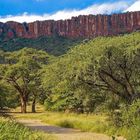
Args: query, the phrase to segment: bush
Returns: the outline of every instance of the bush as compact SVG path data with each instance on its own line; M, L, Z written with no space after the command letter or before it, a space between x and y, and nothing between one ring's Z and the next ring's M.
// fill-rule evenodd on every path
M58 122L57 125L65 128L74 128L73 122L72 122L68 120L65 120Z
M138 100L133 102L130 106L122 108L122 117L121 118L123 122L123 125L128 126L128 127L133 125L137 125L138 122L140 122L140 99Z
M116 129L115 133L119 133L119 135L123 135L124 136L130 140L139 140L140 138L140 132L139 134L140 130L140 99L136 101L135 101L130 105L126 105L122 107L121 108L121 109L113 113L115 114L112 115L113 124L115 127L115 131Z
M45 140L45 139L49 140L53 140L54 139L50 136L48 136L42 133L36 131L36 132L31 131L29 128L27 128L20 124L15 122L15 121L3 119L0 119L0 140Z

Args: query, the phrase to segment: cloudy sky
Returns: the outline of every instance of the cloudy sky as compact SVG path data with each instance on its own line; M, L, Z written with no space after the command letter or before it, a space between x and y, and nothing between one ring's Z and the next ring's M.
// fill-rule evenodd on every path
M94 14L94 15L99 14L109 14L121 12L132 11L139 11L140 9L140 0L0 0L0 22L12 21L25 22L30 22L38 20L43 20L54 19L52 20L66 19L70 18L73 16L83 15Z

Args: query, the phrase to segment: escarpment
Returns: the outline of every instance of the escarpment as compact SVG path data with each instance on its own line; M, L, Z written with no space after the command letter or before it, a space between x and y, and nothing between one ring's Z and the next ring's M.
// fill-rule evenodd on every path
M0 37L6 39L10 39L15 37L26 38L36 38L42 36L49 36L56 35L71 38L93 38L99 36L111 36L120 34L129 33L135 31L140 30L140 12L130 12L126 13L117 14L109 15L90 15L84 16L72 17L71 19L65 20L53 21L55 20L37 21L30 23L20 23L12 21L10 21L6 23L1 23L0 21Z

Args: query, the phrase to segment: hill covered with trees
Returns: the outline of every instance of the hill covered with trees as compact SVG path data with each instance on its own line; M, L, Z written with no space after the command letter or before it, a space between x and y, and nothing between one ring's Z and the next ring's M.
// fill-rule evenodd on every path
M15 51L25 48L32 48L40 50L42 50L46 51L50 54L57 56L61 55L65 53L70 49L81 42L82 42L83 39L72 39L64 37L61 37L56 35L56 36L45 37L45 36L43 37L42 35L42 37L30 39L26 38L17 38L5 40L4 41L1 37L0 40L0 49L4 51Z
M32 112L35 112L35 104L39 102L45 105L46 110L53 111L71 112L80 113L107 113L110 117L112 123L111 125L115 127L114 131L121 129L123 135L123 131L129 129L132 135L130 135L128 131L125 135L131 140L138 140L140 137L139 133L140 129L140 79L140 32L114 37L99 37L92 40L86 41L77 45L65 54L58 57L55 57L49 54L44 51L28 48L12 52L0 52L0 79L1 83L0 90L1 91L0 98L0 106L1 108L21 106L21 112L26 113L26 107L28 103L32 102Z

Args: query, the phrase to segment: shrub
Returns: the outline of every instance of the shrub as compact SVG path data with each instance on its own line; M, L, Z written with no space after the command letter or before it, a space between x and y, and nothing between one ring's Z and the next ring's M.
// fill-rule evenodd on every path
M74 128L73 124L74 123L68 120L64 120L59 122L58 121L57 125L65 128Z
M115 131L113 130L114 132L124 136L130 140L139 140L140 138L140 132L139 134L140 130L140 100L138 99L139 100L135 101L130 105L126 105L122 107L121 108L121 109L116 112L114 112L113 116L112 114L113 125L115 125Z
M38 132L36 131L32 131L28 128L27 128L20 124L16 122L11 120L1 119L0 120L0 140L45 140L45 139L49 140L53 140L54 139L50 136L48 136L43 133Z

